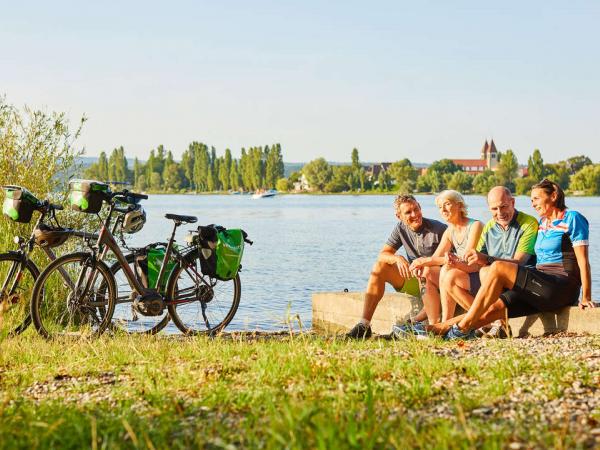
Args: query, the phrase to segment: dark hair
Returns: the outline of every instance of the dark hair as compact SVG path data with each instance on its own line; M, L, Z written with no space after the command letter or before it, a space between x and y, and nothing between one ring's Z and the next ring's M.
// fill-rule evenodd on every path
M399 194L395 199L394 204L395 210L399 210L401 204L411 202L415 203L420 206L414 196L409 194Z
M545 178L536 184L532 186L532 190L535 189L542 189L547 195L551 195L554 191L557 194L556 201L554 206L561 211L565 210L567 207L565 203L565 196L564 192L560 186L556 183L550 180Z

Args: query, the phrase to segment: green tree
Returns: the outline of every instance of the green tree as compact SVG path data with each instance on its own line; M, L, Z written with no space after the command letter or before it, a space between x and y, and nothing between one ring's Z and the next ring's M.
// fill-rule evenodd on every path
M292 187L292 185L288 179L286 178L281 178L277 181L276 185L276 189L281 192L285 192L289 191Z
M535 149L532 155L528 160L528 176L535 180L542 180L546 174L544 163L539 149Z
M162 187L162 181L161 176L160 174L156 172L152 172L151 174L150 181L150 188L154 191L160 191Z
M413 192L416 186L416 181L418 176L417 171L409 160L405 158L405 159L395 162L389 167L388 171L391 177L395 182L397 190L401 192L407 192L405 193Z
M571 157L566 160L566 164L569 170L571 175L576 173L580 171L584 167L588 165L592 165L593 164L590 158L584 155L577 156Z
M582 191L589 195L600 195L600 164L593 165L586 165L571 177L571 189L577 191Z
M352 167L353 169L358 170L362 167L361 166L359 158L359 154L358 149L354 148L353 149L351 155Z
M331 180L332 173L332 169L324 158L317 158L304 165L302 169L302 172L306 177L311 189L322 191L327 183Z
M175 191L176 192L180 190L182 186L182 178L180 168L178 164L174 160L171 151L168 151L167 156L164 163L164 167L162 175L163 185L165 190L170 191Z
M134 159L133 172L133 185L136 189L140 189L139 184L139 179L143 172L143 167L137 157Z
M197 191L202 192L209 190L207 181L209 169L209 156L207 146L201 143L195 142L193 143L194 155L194 163L193 174L194 184Z
M557 183L564 190L569 188L571 176L571 172L569 168L568 163L564 161L561 161L555 164L545 164L545 176L549 179Z
M500 180L501 184L514 191L514 181L517 177L518 173L518 161L516 156L513 151L509 149L503 154L498 167L497 175Z
M453 189L460 192L467 193L471 191L473 181L473 177L463 171L456 171L451 177L447 184L448 188Z
M196 189L194 182L194 148L193 143L188 146L188 149L184 152L182 156L181 167L183 174L185 177L185 184L192 189Z
M441 175L448 174L452 174L458 171L462 171L462 167L456 164L450 159L443 159L438 161L434 161L428 169L428 173L433 170L434 171Z
M274 188L277 180L283 177L284 170L283 157L281 151L281 147L278 143L269 148L268 145L265 149L266 160L265 173L265 183L267 188Z
M533 185L539 181L539 179L535 180L533 177L527 176L529 177L523 177L515 179L515 191L517 195L526 195L530 192Z
M493 187L501 184L500 180L496 176L494 172L488 169L474 177L472 185L472 188L475 193L486 195Z
M242 186L241 181L241 179L238 168L238 162L237 160L233 160L232 162L230 174L230 185L231 189L235 190L239 190Z
M420 192L438 192L446 188L445 187L443 176L438 171L429 167L425 175L418 178L417 181L417 190Z

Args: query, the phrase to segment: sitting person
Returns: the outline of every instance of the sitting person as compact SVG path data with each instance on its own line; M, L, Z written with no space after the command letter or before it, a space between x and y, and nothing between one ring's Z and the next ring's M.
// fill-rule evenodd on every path
M395 200L394 204L396 216L399 220L379 255L372 269L365 294L362 318L346 336L350 338L369 338L372 334L370 323L377 306L385 291L385 284L389 283L398 291L408 291L413 295L419 295L419 283L411 274L409 268L411 262L417 258L431 256L436 250L446 227L443 223L423 217L420 205L412 195L399 195ZM430 323L437 323L439 319L440 302L438 291L439 268L434 267L420 274L425 280L426 292L423 296L424 309L414 319L420 321L429 316ZM400 247L404 247L408 258L396 254Z
M441 267L440 276L440 283L445 283L445 279L453 268L460 268L467 271L477 271L477 266L467 267L464 257L470 250L475 249L480 237L483 227L481 222L467 217L467 206L461 194L453 190L445 190L436 197L436 203L444 220L449 224L435 253L429 257L421 257L416 259L411 263L410 270L417 275L426 268L436 268ZM440 295L442 314L442 322L451 319L454 315L456 303L448 293L442 289ZM428 316L430 325L438 322L438 318L432 318Z
M492 215L492 219L486 223L476 249L470 249L465 254L465 258L475 262L477 271L468 272L457 266L452 264L443 279L440 288L449 298L462 306L465 310L469 309L490 265L495 261L501 260L523 265L527 265L535 254L534 248L538 230L538 224L536 218L515 209L515 200L508 189L503 186L496 186L489 191L487 198L488 207ZM507 323L504 328L498 320L487 334L492 337L506 337Z
M580 308L594 307L591 297L591 271L588 252L589 240L589 225L587 219L579 212L567 209L563 191L559 185L549 180L545 179L532 187L531 196L532 206L540 216L538 234L535 246L537 261L536 268L529 268L507 261L496 261L492 263L479 291L467 313L439 324L432 325L427 329L437 334L445 335L445 339L470 339L474 337L474 330L504 317L517 317L555 310L577 304L581 292ZM470 255L469 262L476 263L478 255Z

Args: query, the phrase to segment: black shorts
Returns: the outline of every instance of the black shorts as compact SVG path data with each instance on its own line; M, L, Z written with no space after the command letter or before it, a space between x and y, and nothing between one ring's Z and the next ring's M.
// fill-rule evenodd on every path
M554 311L563 307L576 305L578 301L580 292L580 285L564 277L542 272L536 269L519 266L515 283L513 289L504 292L499 296L507 308L509 317L519 317L542 312Z
M468 273L469 276L470 286L469 292L474 298L481 286L480 276L479 278L480 272L479 271L475 272Z

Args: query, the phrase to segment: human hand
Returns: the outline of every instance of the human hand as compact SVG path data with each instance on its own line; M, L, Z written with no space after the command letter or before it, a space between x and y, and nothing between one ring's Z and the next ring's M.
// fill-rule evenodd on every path
M455 253L447 252L445 255L445 265L452 266L456 265L457 263L461 262L461 260Z
M397 258L396 264L398 268L400 275L405 279L411 278L410 267L410 266L407 260L402 256L398 255Z
M414 273L418 270L422 270L425 265L425 258L421 257L412 261L410 265L409 270L413 273Z
M591 298L582 298L579 304L579 308L583 310L583 309L588 308L595 308L595 305Z
M485 259L485 255L479 252L478 252L474 249L470 249L465 253L464 258L468 265L478 264L482 266L486 263Z

